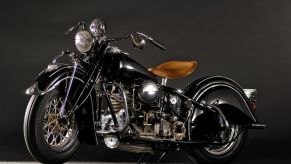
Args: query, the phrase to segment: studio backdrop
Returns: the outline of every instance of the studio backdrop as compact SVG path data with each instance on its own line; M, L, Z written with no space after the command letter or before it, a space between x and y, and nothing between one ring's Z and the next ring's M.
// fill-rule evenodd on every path
M98 17L104 20L107 26L107 36L116 37L135 31L140 31L153 36L166 45L168 51L161 51L149 44L143 51L134 50L128 41L124 41L117 44L121 49L131 54L131 57L147 67L151 67L170 60L195 60L199 63L196 71L191 75L182 79L168 81L169 86L183 89L191 81L207 75L220 75L232 78L245 88L256 88L258 92L257 110L256 114L261 122L268 126L263 130L250 131L247 142L236 162L247 161L276 161L283 162L290 161L290 150L291 142L290 137L291 113L290 109L291 103L291 63L291 30L291 1L252 0L222 1L195 0L191 1L115 1L111 0L105 1L12 1L2 1L0 7L0 63L0 92L0 160L33 160L25 147L22 129L24 114L29 97L24 94L25 90L40 71L45 68L54 56L64 50L70 50L75 51L73 36L63 34L68 28L82 20L88 23L94 18ZM96 147L83 145L72 160L123 162L128 161L135 162L140 155L105 149L104 145ZM179 153L169 156L163 161L182 162L190 162L184 154Z

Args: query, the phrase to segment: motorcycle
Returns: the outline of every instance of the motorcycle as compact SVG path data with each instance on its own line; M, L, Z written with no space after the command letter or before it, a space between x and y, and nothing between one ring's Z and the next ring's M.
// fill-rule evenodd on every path
M164 45L153 38L141 32L134 32L122 37L110 38L105 35L105 23L98 18L93 20L88 28L83 21L68 30L67 34L76 29L75 44L78 51L78 55L70 51L64 51L55 57L52 61L37 77L26 91L31 97L27 107L24 119L24 137L27 148L34 159L44 163L62 163L70 159L81 143L96 145L104 143L108 148L143 154L137 163L141 162L147 154L161 154L157 163L170 151L183 150L190 159L206 163L227 163L237 156L247 137L248 129L260 129L266 126L259 123L255 115L256 103L256 89L243 89L237 82L222 76L208 76L193 81L183 90L167 86L167 79L177 79L190 75L197 67L197 61L170 61L148 69L129 57L129 54L114 46L114 42L130 39L134 48L141 50L146 46L147 41L162 50L166 49ZM72 61L68 64L59 63L58 59L66 55Z

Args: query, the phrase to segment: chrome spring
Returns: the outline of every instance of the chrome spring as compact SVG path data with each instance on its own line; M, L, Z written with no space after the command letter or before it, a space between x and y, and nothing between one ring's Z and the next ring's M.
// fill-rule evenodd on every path
M115 112L119 112L120 110L124 108L124 102L122 100L118 100L113 96L111 94L110 98L112 106Z

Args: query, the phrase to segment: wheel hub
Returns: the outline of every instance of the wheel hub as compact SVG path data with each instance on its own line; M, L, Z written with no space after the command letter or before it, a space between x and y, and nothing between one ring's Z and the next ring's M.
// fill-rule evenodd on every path
M239 125L231 125L229 129L225 131L221 131L218 135L218 136L222 141L223 139L223 144L214 145L210 145L206 147L205 148L206 151L212 154L217 155L222 155L228 152L232 149L235 144L237 140L237 138L239 134Z

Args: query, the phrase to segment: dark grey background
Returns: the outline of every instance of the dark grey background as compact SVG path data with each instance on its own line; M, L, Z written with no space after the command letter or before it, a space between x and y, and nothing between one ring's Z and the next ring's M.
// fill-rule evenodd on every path
M30 2L26 1L1 1L0 10L0 69L1 73L0 88L1 93L0 104L0 160L32 160L24 145L22 130L22 124L25 110L29 97L24 95L25 90L37 73L43 69L52 58L62 50L68 49L75 50L72 37L62 35L70 26L81 20L89 21L95 17L101 17L107 24L107 36L118 36L134 31L141 31L153 36L167 45L168 51L162 52L150 45L143 51L135 51L126 40L119 44L121 48L131 53L133 58L147 66L153 66L169 60L196 60L200 63L197 71L187 78L170 81L169 86L183 88L192 80L207 75L223 75L234 79L246 88L258 88L258 97L257 114L260 120L269 126L264 130L251 130L245 146L239 158L234 163L273 161L284 163L290 160L290 150L291 142L290 137L291 76L290 49L291 39L291 1L251 0L227 1L209 1L203 0L181 1L118 1L109 0L105 1L49 1L45 2L41 1ZM135 154L119 152L99 147L85 146L74 156L74 160L97 161L134 161L139 157ZM189 162L182 153L172 153L164 161L180 162L184 161Z

